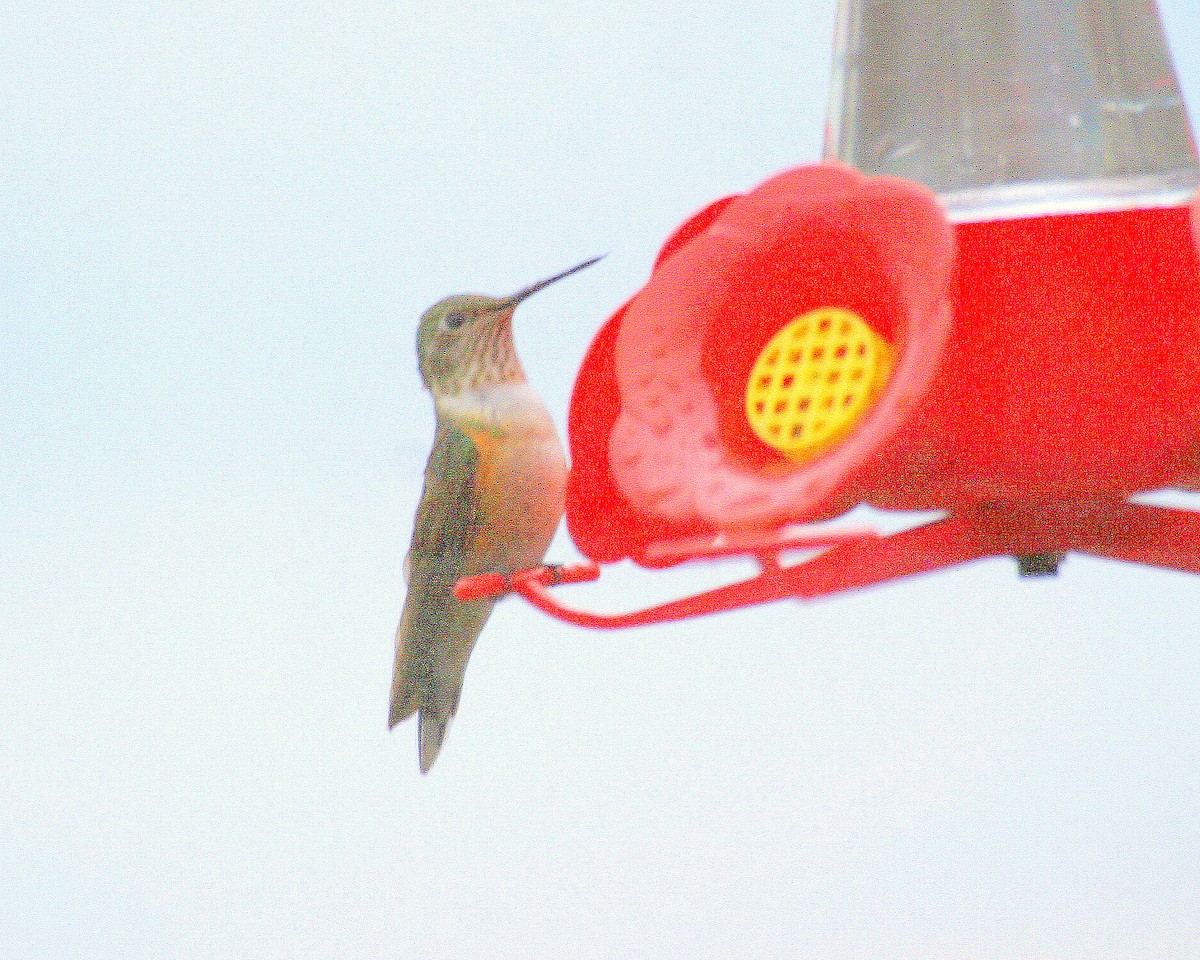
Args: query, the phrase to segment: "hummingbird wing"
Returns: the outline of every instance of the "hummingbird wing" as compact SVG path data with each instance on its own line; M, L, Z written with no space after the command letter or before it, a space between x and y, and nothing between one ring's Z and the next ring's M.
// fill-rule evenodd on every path
M464 574L470 547L477 540L484 518L476 491L481 453L471 437L439 417L435 441L425 472L425 481L407 561L408 590L396 637L396 653L389 719L390 728L419 710L420 766L426 773L439 752L448 724L455 713L470 652L494 605L494 601L459 602L453 595L454 585Z

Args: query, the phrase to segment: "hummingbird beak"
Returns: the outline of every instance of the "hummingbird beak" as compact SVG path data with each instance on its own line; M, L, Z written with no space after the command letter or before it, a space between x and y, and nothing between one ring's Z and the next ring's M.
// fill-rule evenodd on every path
M511 309L530 296L550 285L585 268L594 264L608 254L603 254L587 260L551 277L537 282L504 299L494 312L498 312Z

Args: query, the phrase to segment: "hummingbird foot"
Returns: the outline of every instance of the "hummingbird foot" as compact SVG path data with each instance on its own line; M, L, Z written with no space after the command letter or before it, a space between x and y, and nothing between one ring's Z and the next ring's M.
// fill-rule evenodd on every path
M463 602L485 599L495 599L518 589L522 582L531 580L543 586L550 586L595 581L599 576L599 568L593 562L541 565L518 571L510 576L494 573L483 574L459 579L454 588L454 597Z

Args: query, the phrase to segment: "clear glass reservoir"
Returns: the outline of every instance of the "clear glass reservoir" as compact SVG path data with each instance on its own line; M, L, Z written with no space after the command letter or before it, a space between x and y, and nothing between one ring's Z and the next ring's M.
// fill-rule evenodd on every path
M936 192L954 220L962 222L1060 213L1175 206L1192 198L1200 187L1200 162L1155 0L840 0L826 155L871 174L890 174L921 182Z

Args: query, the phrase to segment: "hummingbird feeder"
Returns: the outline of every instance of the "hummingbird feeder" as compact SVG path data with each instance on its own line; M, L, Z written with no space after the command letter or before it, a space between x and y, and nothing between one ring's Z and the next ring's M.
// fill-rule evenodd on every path
M1131 502L1138 492L1200 485L1200 162L1154 0L1001 0L965 5L942 0L841 0L825 163L782 172L745 194L718 200L691 217L666 241L646 285L600 329L578 374L568 417L572 466L565 507L570 535L592 564L460 583L460 597L514 590L551 615L590 627L626 626L686 617L788 597L811 598L999 554L1018 557L1023 573L1051 573L1069 550L1200 573L1200 514ZM754 556L762 573L748 580L636 613L588 614L561 605L547 588L555 581L595 578L599 565L629 559L646 568L726 555ZM941 518L890 536L826 525L860 504L890 510L941 511ZM785 566L783 551L812 550L811 558Z

